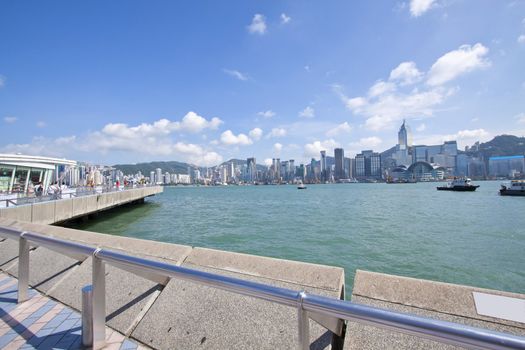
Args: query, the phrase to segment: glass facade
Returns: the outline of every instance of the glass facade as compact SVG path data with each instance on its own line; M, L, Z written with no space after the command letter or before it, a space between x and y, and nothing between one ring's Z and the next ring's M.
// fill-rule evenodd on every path
M0 193L27 193L30 188L41 182L46 189L49 186L54 176L55 171L51 169L34 168L19 166L15 166L0 164Z

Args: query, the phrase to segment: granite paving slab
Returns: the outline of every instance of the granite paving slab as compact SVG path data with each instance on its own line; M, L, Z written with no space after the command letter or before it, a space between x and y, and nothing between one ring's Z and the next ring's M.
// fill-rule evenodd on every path
M154 348L163 349L288 349L297 347L298 332L297 309L200 285L195 283L172 279L132 334L132 337ZM297 290L304 289L309 292L337 298L341 292L309 287L299 288L298 285L266 278L247 275L184 263L183 266L204 271L220 274ZM330 349L332 333L310 320L311 349Z

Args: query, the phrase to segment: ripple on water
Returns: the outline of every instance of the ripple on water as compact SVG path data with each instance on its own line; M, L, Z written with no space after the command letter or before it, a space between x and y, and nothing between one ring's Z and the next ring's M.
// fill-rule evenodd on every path
M252 186L204 188L165 188L164 193L148 200L145 205L121 208L75 227L101 232L182 244L339 266L345 268L347 288L351 288L355 270L361 269L525 293L525 237L524 198L510 198L497 196L499 182L480 182L481 187L475 193L452 193L436 191L433 183L402 185L369 184L309 185L307 191L297 191L295 186Z

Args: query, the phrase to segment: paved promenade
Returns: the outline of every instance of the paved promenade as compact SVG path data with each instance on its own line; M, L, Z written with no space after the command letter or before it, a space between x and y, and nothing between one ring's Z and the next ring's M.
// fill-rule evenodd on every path
M80 313L31 289L29 293L30 299L23 303L17 305L17 280L4 273L0 273L0 348L12 350L19 349L82 349L81 342L81 317ZM126 338L118 332L106 327L106 349L122 350L149 349Z

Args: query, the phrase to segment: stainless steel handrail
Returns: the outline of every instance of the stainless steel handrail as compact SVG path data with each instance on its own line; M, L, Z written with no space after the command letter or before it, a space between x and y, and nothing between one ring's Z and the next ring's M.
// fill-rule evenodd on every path
M353 321L364 323L453 345L464 346L474 349L525 349L525 337L517 336L459 324L377 308L348 301L334 299L308 293L220 275L128 255L106 249L97 248L35 233L22 231L0 225L0 236L20 241L19 276L19 294L27 290L29 256L28 251L28 242L72 256L82 260L89 256L93 256L93 307L95 347L102 346L104 337L105 307L105 277L104 263L127 270L162 284L166 284L166 278L178 278L239 294L253 297L297 308L299 325L299 349L309 349L309 318L320 320ZM334 328L321 322L328 329ZM20 273L25 271L26 276Z

